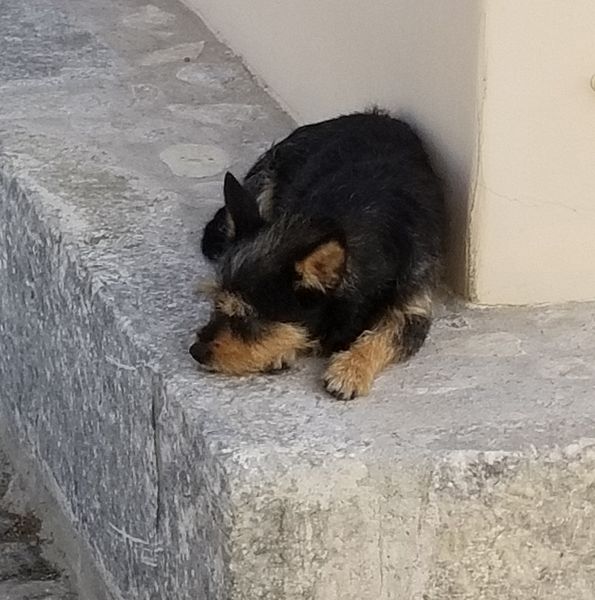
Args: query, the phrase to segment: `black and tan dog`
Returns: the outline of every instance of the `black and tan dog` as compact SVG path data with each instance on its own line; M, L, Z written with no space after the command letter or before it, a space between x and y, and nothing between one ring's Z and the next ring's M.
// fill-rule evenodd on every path
M224 186L225 205L206 226L202 242L203 254L217 265L218 279L214 292L214 313L189 351L205 367L232 375L283 369L291 365L299 354L315 349L331 356L324 377L325 389L344 401L368 393L376 375L391 361L407 359L422 346L431 324L431 293L438 275L445 220L442 189L419 139L407 124L378 111L350 115L299 128L264 154L249 171L242 185L228 172Z

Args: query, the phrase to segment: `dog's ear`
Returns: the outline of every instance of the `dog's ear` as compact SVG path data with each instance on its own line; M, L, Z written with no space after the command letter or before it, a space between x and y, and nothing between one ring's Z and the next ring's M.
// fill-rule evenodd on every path
M234 232L236 239L252 233L262 225L263 221L260 215L257 202L231 173L227 172L224 181L224 193L225 205L233 223Z
M343 278L345 273L347 253L344 243L339 237L331 237L321 241L308 250L304 256L295 262L295 270L298 278L297 282L299 287L321 291L325 293L337 287Z
M203 253L206 258L212 261L216 261L225 251L232 241L235 235L233 224L226 208L220 208L204 228L201 243L201 248Z

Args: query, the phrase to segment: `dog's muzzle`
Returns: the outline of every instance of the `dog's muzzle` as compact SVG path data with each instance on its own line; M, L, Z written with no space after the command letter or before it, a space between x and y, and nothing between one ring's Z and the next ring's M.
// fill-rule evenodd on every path
M192 357L200 364L205 365L209 363L212 357L212 353L208 344L198 341L190 347L189 352Z

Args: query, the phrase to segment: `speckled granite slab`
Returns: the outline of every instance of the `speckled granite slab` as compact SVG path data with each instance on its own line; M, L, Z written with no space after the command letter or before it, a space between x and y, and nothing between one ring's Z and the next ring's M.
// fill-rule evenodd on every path
M148 600L430 600L523 599L592 600L595 578L590 558L595 541L593 470L595 466L595 319L592 305L482 310L450 306L441 311L428 344L413 362L391 368L379 379L371 397L341 405L324 394L319 383L322 364L310 360L288 375L235 379L200 373L186 351L193 332L209 309L192 291L196 279L209 274L198 249L201 227L221 201L221 175L228 167L239 176L263 149L292 129L292 123L257 86L230 51L215 40L199 19L174 0L149 5L133 0L2 0L0 15L0 420L32 458L64 513L89 549L113 598Z

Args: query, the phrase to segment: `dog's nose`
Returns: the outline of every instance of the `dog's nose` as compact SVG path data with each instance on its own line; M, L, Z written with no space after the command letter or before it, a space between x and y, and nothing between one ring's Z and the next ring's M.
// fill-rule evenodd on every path
M189 352L192 357L198 362L202 364L206 364L209 362L211 355L211 351L208 344L197 341L190 347Z

